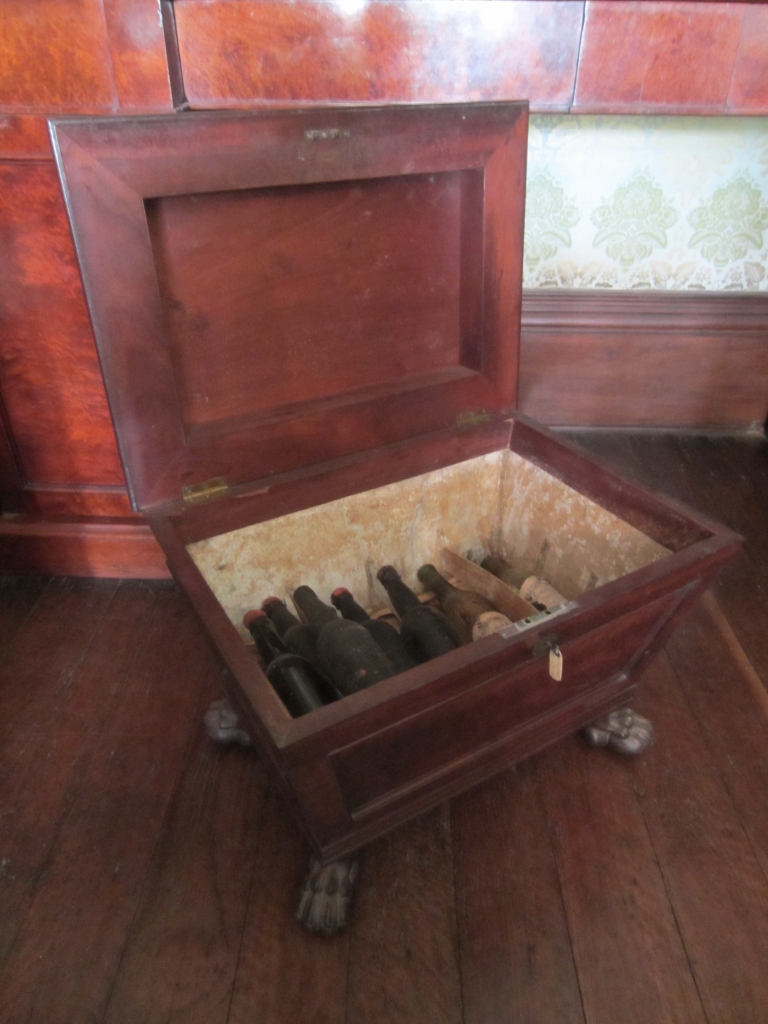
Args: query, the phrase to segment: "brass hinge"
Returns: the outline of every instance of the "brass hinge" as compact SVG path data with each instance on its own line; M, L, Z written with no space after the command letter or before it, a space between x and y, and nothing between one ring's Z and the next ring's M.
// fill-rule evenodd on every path
M489 422L493 419L492 415L484 409L469 411L461 413L456 417L456 427L468 427L478 425L484 423Z
M228 485L225 477L216 477L204 482L183 487L182 492L182 497L185 502L194 502L203 501L223 495L228 489Z

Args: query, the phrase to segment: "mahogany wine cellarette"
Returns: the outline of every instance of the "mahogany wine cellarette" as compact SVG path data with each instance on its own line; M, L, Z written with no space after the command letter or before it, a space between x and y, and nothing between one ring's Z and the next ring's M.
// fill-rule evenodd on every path
M131 500L151 523L174 576L192 601L224 664L228 698L323 864L350 854L380 834L574 731L598 722L593 739L643 744L643 728L626 709L642 667L740 542L733 533L680 505L629 482L574 446L515 412L519 345L528 104L520 102L419 107L341 108L55 121L52 136ZM270 594L285 597L305 582L325 599L340 585L373 609L385 605L375 568L393 562L411 585L422 562L443 563L467 552L491 551L545 577L568 599L557 615L517 625L292 720L259 666L240 620ZM562 654L562 680L552 679L549 654L556 644ZM312 887L322 888L322 870L316 865Z

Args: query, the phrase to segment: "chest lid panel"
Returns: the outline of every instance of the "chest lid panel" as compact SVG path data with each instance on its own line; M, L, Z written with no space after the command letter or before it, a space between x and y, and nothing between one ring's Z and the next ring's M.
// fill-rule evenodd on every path
M235 486L452 426L478 413L501 413L515 407L519 342L527 114L525 102L414 107L319 109L236 114L189 114L158 118L59 120L53 126L54 145L118 439L134 507L144 509L177 499L215 477Z

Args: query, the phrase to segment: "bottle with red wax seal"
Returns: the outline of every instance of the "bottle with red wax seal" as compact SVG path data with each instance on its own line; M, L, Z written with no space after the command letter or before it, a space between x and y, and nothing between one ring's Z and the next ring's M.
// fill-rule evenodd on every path
M251 610L244 615L243 623L252 636L258 653L268 679L292 717L298 717L326 704L336 698L329 693L327 684L304 658L288 651L263 610Z
M346 620L357 622L364 627L392 663L397 674L418 665L418 661L410 654L398 632L390 623L374 619L357 603L349 590L342 587L332 591L331 601Z
M396 669L361 624L338 617L335 610L321 601L315 592L307 586L300 586L292 595L294 603L308 624L317 630L317 651L323 669L344 694L351 694L394 675Z

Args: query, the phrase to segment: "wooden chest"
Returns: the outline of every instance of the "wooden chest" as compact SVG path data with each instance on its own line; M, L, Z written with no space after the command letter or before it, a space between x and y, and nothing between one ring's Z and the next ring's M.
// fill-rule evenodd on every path
M421 107L345 108L54 122L52 135L133 507L145 513L167 556L172 573L188 595L225 664L226 691L319 856L327 860L354 850L386 830L629 702L641 668L740 541L734 534L684 507L629 482L567 442L515 412L519 344L527 118L525 102ZM422 562L440 563L443 551L492 551L545 576L569 601L560 614L495 634L293 720L264 676L241 625L243 613L271 594L285 597L305 582L325 600L340 585L374 609L385 602L374 575L379 565L392 562L411 585ZM564 656L562 680L550 678L548 649L555 642Z

